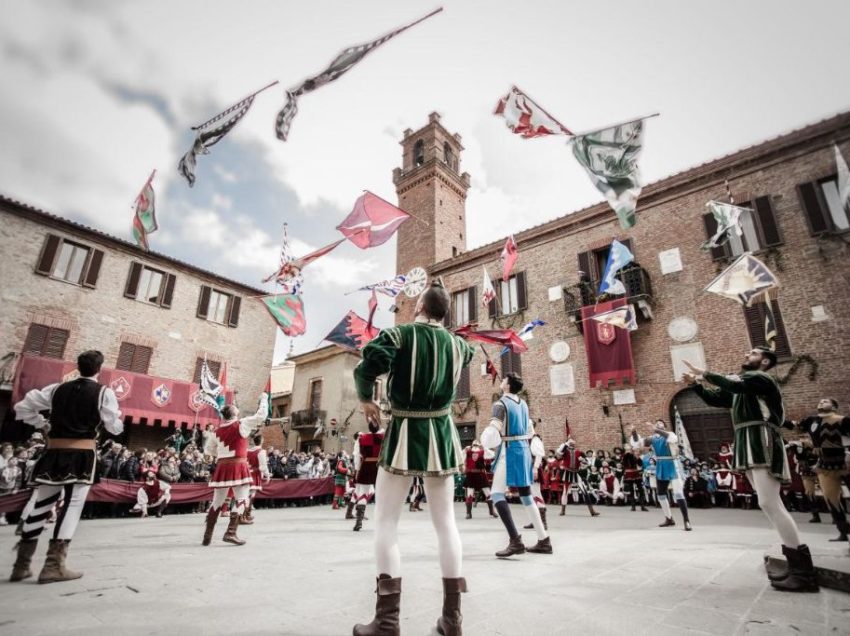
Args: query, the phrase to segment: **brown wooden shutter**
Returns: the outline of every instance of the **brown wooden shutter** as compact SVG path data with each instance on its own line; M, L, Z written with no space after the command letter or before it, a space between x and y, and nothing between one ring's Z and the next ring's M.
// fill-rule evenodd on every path
M743 309L751 343L753 347L766 346L765 329L765 317L764 302L759 302ZM776 344L776 354L779 359L791 357L792 353L788 340L783 319L777 301L773 300L771 304L777 333Z
M718 227L716 219L712 213L705 213L703 217L704 224L706 231L707 240L711 238L716 232ZM718 260L726 258L730 255L729 251L728 240L727 242L717 247L712 247L710 251L713 260Z
M209 304L211 291L210 287L202 284L197 310L197 316L200 318L206 319L208 315Z
M495 297L488 303L488 317L492 319L497 316L497 301Z
M193 376L193 383L200 384L200 378L203 361L203 358L196 358L196 365L195 370Z
M787 358L791 357L792 353L785 328L784 321L777 300L771 300L771 306L774 317L777 332L776 347L776 354L779 359Z
M237 296L232 296L229 303L229 312L228 325L231 327L237 327L239 321L239 317L241 302L241 297Z
M510 351L501 357L501 375L503 379L508 373L514 373L521 376L521 355Z
M126 342L122 342L119 349L118 358L116 364L116 369L128 371L132 370L133 360L135 354L136 348L134 344Z
M149 347L138 345L135 348L135 352L131 369L129 369L133 372L147 375L153 350Z
M172 274L165 274L166 279L164 286L164 290L160 304L163 308L170 308L172 304L174 289L176 280L176 276Z
M774 210L769 196L758 197L754 200L752 209L756 219L762 248L767 248L782 244L782 242L777 224Z
M43 245L35 271L39 274L44 275L50 275L52 271L61 241L59 236L48 234Z
M60 359L63 359L65 349L69 335L69 331L63 329L51 328L49 331L46 344L42 356Z
M593 262L592 253L588 251L589 252L583 252L578 254L578 269L583 272L584 272L589 276L591 281L596 281L596 274Z
M518 310L522 311L528 308L527 288L526 279L526 271L521 271L516 274L518 303Z
M130 268L124 294L127 298L136 298L137 294L140 277L142 270L142 264L137 262L132 262Z
M27 353L39 356L41 355L46 343L49 330L48 326L37 324L31 324L28 331L26 339L24 344L23 353Z
M104 252L96 249L92 249L89 258L88 267L83 277L82 285L87 287L94 288L97 282L104 254Z
M468 301L469 305L468 309L469 317L469 321L474 324L478 319L478 304L479 306L477 291L477 286L473 286L468 289Z
M470 397L471 387L470 366L462 367L459 379L459 381L456 387L455 398L456 400L467 399Z
M821 195L819 191L821 186L816 182L810 182L798 185L798 192L807 220L811 235L817 235L823 233L832 229L831 219L825 205L823 204Z

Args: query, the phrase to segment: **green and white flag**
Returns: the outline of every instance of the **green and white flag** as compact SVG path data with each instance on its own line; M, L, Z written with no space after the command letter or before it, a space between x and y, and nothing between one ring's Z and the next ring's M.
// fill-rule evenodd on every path
M709 201L706 205L712 213L717 225L717 229L712 237L701 245L701 249L708 250L720 246L726 242L731 235L727 232L733 229L740 238L743 233L740 223L741 214L747 209L735 205L716 201Z
M597 189L604 194L619 220L622 228L628 229L634 226L636 221L635 212L637 201L642 189L637 162L643 143L643 121L642 119L577 136L571 141L575 158L584 167Z
M152 180L156 171L154 170L136 199L135 204L135 214L133 220L133 232L134 238L139 246L147 251L148 245L147 235L157 230L158 226L156 219L155 208L155 195L152 184Z

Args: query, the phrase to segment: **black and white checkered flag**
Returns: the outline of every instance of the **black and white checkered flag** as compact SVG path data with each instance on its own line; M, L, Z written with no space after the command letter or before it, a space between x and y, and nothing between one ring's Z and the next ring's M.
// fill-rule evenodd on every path
M371 42L357 46L347 48L332 61L329 67L319 74L304 81L300 86L287 91L287 102L278 115L276 121L276 136L283 141L287 139L292 121L298 112L297 101L299 97L335 80L344 74L359 62L370 52L379 46L397 35L442 11L442 7L411 23L393 31Z

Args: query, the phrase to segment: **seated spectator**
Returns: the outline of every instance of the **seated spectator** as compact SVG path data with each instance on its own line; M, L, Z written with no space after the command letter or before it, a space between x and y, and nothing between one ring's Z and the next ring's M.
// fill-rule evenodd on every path
M188 452L185 452L182 460L179 466L180 478L180 482L190 483L195 481L196 463L193 454Z
M142 449L134 452L127 460L122 467L119 478L126 481L138 481L139 479L141 463L146 454L146 450Z
M157 508L156 517L161 518L171 498L170 491L171 486L166 482L158 480L155 473L149 470L146 474L146 479L137 492L137 502L131 512L141 512L141 518L147 517L150 508Z
M688 507L699 508L710 507L710 502L708 494L708 487L707 483L700 474L696 467L690 469L689 476L684 485L684 491L687 501Z

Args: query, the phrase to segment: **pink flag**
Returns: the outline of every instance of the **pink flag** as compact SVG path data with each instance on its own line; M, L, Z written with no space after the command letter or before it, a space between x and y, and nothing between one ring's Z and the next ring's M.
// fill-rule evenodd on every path
M473 329L471 325L468 324L454 330L455 334L465 339L500 345L506 347L515 353L525 353L528 349L526 343L520 339L516 332L510 329L477 331Z
M500 256L500 261L502 265L502 281L508 281L510 277L510 274L518 258L518 252L516 243L512 235L508 237L508 238Z
M404 211L368 191L358 198L351 213L336 228L358 247L364 249L384 244L410 216Z
M525 138L531 138L550 135L572 135L572 132L562 125L531 99L516 87L513 87L507 95L500 99L494 114L502 116L505 120L508 127L511 131Z

